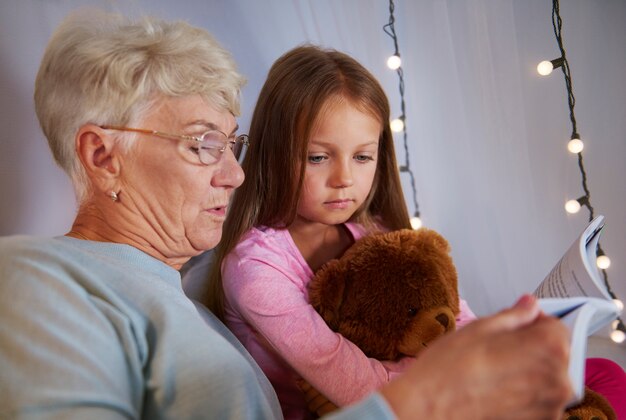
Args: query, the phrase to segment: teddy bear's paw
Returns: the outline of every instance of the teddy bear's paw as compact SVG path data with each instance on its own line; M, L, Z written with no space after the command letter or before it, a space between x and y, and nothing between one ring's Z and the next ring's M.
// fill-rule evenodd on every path
M587 387L586 386L584 398L580 403L566 410L561 420L616 420L616 415L612 407L604 397Z

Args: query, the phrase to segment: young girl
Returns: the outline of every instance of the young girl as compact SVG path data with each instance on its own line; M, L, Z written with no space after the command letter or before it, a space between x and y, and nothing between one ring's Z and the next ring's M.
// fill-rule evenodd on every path
M398 174L392 135L389 128L389 105L381 86L367 70L352 58L340 52L307 46L293 49L274 63L259 97L250 127L250 147L242 167L247 177L232 201L210 278L206 303L227 324L256 360L275 388L286 419L308 418L308 409L296 381L301 377L337 405L342 406L359 400L400 373L411 359L407 358L396 362L382 362L368 358L352 343L330 329L308 302L307 285L316 270L329 260L338 257L359 238L374 231L410 228L409 220ZM476 318L462 299L456 326L462 326Z
M323 320L308 303L307 285L316 270L326 262L341 255L355 240L372 231L411 228L398 174L392 135L389 128L389 105L381 86L365 68L345 54L308 46L294 49L278 59L271 69L256 106L250 129L251 144L243 166L247 178L233 198L210 282L209 306L222 318L257 361L275 387L286 418L304 418L308 410L296 381L300 376L340 406L359 400L400 372L407 361L385 362L369 359L353 344L329 329Z

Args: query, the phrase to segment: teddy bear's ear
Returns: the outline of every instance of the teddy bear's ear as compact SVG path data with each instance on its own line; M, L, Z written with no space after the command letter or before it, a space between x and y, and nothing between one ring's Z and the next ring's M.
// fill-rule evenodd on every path
M341 273L345 273L345 263L338 259L335 259L330 261L317 271L314 277L309 284L309 302L317 311L331 328L335 331L338 329L337 322L339 318L338 314L344 299L345 281L345 276Z
M421 228L417 230L418 235L420 235L423 241L427 241L434 246L446 252L450 252L450 247L448 241L441 235L437 232L433 230L425 228Z

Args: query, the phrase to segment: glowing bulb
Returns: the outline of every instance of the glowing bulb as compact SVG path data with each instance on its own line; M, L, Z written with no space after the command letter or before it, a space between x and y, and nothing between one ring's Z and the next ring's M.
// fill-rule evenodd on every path
M569 151L574 154L580 153L583 149L584 147L584 143L578 138L573 138L568 142L568 146L567 146Z
M626 335L623 331L619 330L615 330L611 332L610 336L612 340L616 343L622 343L626 339Z
M537 70L540 75L545 76L549 75L552 72L554 67L552 62L547 60L540 62L537 66Z
M393 54L395 55L390 56L387 61L387 65L390 69L394 70L398 69L401 65L401 58L397 55Z
M619 299L613 299L614 304L616 305L620 313L623 311L624 307L624 306L623 302Z
M415 216L410 219L411 227L416 230L418 229L422 226L422 222L420 218L416 216Z
M401 118L396 118L390 122L390 127L393 132L401 132L404 128L404 123Z
M579 200L570 200L565 203L565 209L568 213L573 214L577 213L580 209L582 205L577 201Z
M597 257L596 264L600 269L606 269L610 267L611 262L609 257L605 255L601 255Z

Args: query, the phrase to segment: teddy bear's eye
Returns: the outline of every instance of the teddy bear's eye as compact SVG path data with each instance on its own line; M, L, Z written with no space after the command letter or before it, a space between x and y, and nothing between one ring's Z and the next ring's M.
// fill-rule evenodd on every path
M417 313L417 309L412 307L411 306L408 310L408 316L410 317L414 317Z

